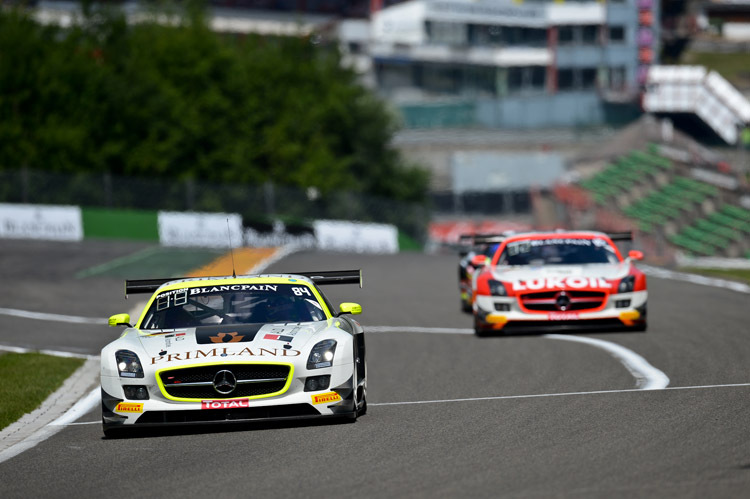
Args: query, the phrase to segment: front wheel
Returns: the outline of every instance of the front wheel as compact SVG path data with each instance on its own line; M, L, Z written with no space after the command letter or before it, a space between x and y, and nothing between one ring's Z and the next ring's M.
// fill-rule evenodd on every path
M475 315L474 322L474 331L476 336L479 337L486 337L493 333L492 332L491 330L484 329L480 326L479 322L476 318L476 316Z
M355 394L355 404L357 417L365 415L367 412L367 407L366 392L364 386L357 387Z

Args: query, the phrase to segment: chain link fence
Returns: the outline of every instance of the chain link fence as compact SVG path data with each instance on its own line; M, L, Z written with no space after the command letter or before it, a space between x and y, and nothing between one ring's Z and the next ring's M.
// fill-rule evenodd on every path
M216 212L238 213L248 222L266 222L278 219L287 222L301 223L318 219L330 219L393 224L404 234L422 243L426 240L430 211L427 205L394 201L346 191L338 191L322 194L313 188L303 189L266 183L261 185L223 184L204 183L192 180L171 180L117 176L106 173L102 174L81 173L65 174L29 169L0 170L0 202L13 203L73 205L119 209Z

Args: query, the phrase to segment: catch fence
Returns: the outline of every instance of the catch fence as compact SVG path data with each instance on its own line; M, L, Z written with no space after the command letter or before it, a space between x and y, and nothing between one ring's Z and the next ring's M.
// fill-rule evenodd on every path
M238 213L249 222L271 222L276 219L289 223L304 223L309 221L326 219L393 224L403 233L417 241L425 242L430 213L427 204L399 202L348 191L335 191L323 193L314 188L304 189L267 183L259 185L206 183L191 179L177 180L117 176L107 173L58 173L29 169L0 170L0 202L17 203L70 205L123 209Z

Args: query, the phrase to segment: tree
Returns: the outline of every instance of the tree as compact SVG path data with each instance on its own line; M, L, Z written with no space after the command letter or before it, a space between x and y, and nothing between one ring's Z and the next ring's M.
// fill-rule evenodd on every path
M0 11L0 115L9 119L0 120L0 168L26 167L62 172L109 172L113 174L255 184L267 181L306 188L313 186L322 192L347 190L407 201L424 201L428 181L427 172L406 163L390 144L396 121L382 101L357 83L357 75L342 66L335 47L317 43L318 37L269 38L215 34L208 28L201 10L191 8L170 27L153 21L129 25L121 11L96 9L85 4L85 22L70 29L38 25L20 11Z

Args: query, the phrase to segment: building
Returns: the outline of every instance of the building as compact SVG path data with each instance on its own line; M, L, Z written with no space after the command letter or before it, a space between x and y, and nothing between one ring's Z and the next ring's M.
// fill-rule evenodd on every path
M723 39L738 42L750 42L750 0L708 0L703 3L702 8L710 23L721 36Z
M407 126L484 126L502 128L536 128L570 126L595 126L629 119L639 114L638 101L650 65L657 63L660 46L658 3L654 0L625 0L565 2L540 0L412 0L372 12L371 44L372 70L379 91L402 109Z

